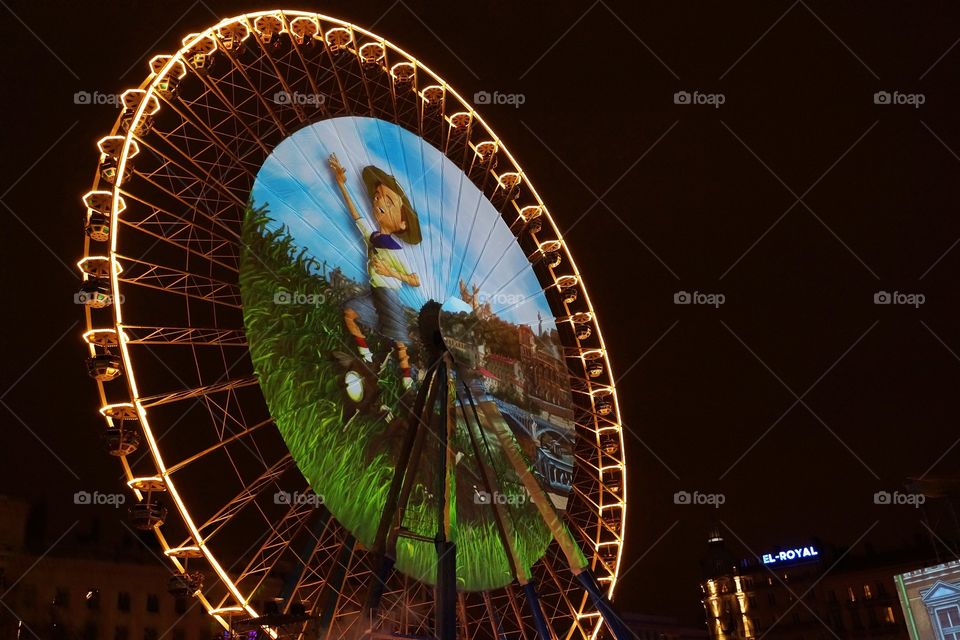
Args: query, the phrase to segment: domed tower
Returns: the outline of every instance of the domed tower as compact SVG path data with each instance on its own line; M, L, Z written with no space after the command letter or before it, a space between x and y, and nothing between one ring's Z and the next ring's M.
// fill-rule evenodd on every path
M701 564L704 579L731 576L736 572L737 560L735 556L728 548L721 534L719 525L714 523L709 530L707 540L707 554Z
M718 525L714 524L710 529L707 539L707 554L701 564L704 580L701 585L703 602L707 627L711 638L718 640L751 640L756 637L746 611L748 603L742 578L739 573L737 558L727 547Z

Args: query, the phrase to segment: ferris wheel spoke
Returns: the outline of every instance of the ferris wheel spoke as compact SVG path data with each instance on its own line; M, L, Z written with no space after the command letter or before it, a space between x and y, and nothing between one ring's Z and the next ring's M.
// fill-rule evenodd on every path
M490 595L488 591L484 591L482 595L484 606L486 610L486 618L491 628L491 638L500 638L503 634L501 619L495 608Z
M312 95L317 96L324 96L316 82L315 78L315 74L308 63L307 58L304 54L302 46L297 37L291 37L290 40L292 48L296 53L303 71L303 76L307 81L311 89ZM319 104L319 108L323 116L329 116L325 102L325 99ZM290 18L281 10L282 19L289 25L293 24ZM319 34L319 25L315 18L312 21L314 25L313 29ZM315 34L305 35L305 38L313 38ZM301 19L311 20L301 16Z
M142 207L136 206L128 207L119 221L133 228L154 226L159 228L170 227L178 234L173 234L167 231L161 235L168 236L184 235L189 231L198 236L200 241L207 244L237 245L239 240L239 235L236 230L225 224L222 216L199 210L196 205L188 206L190 210L200 215L201 219L209 222L211 226L200 226L197 220L190 220L164 206L157 204L129 191L120 189L120 193L128 202L137 203L149 211L134 219L135 212ZM165 190L164 192L179 204L186 204L179 195ZM220 211L223 211L235 205L229 205ZM157 234L157 231L144 231L150 233Z
M574 486L573 492L577 495L576 496L585 501L594 509L599 510L601 507L601 501L592 495L590 495L583 489L579 487Z
M236 250L237 243L215 235L204 228L157 207L153 207L151 212L135 220L131 213L132 209L128 208L119 220L120 224L150 236L185 251L191 255L211 262L235 273L239 272L239 256Z
M427 79L427 74L415 63L401 56L401 61L388 68L390 90L396 115L396 123L413 132L419 133L421 120L421 107L424 102L417 91L417 72L423 73L423 78ZM388 49L388 56L396 53Z
M608 531L609 536L612 536L612 540L608 539L602 545L599 541L603 527L602 521L600 522L601 530L592 537L587 530L577 523L572 523L575 532L578 533L582 541L598 550L603 546L611 544L614 545L620 545L622 541L616 533L612 531ZM597 561L601 563L605 573L614 573L603 558L598 558Z
M246 333L241 329L204 328L198 327L166 327L122 324L119 326L125 337L125 342L130 345L172 345L248 347Z
M291 504L284 516L277 522L266 521L271 531L243 569L237 575L234 579L235 584L248 601L254 597L270 574L285 555L293 541L301 531L317 508L309 502Z
M237 285L168 266L159 265L129 257L117 255L124 270L117 280L126 284L136 285L239 309L241 305L240 291Z
M416 79L417 65L401 57L400 61L388 68L387 80L395 114L395 122L410 131L415 132L419 131L421 99L416 90ZM396 55L389 48L388 55Z
M287 453L248 484L222 507L202 525L197 528L200 539L196 543L208 544L215 535L241 511L257 499L262 492L270 487L288 470L293 466L293 460L291 455Z
M336 558L342 554L348 543L347 535L336 529L335 522L329 513L324 513L321 530L317 533L310 531L310 553L299 565L299 572L287 598L287 607L294 602L311 603L313 610L318 606L320 591L328 585Z
M380 118L387 121L396 123L398 119L393 100L393 94L389 85L382 81L390 76L386 68L377 63L361 61L359 79L366 95L372 117ZM366 47L373 52L371 59L379 53L385 61L386 51L381 43L371 41L358 48L358 56L362 56ZM366 64L370 64L370 71L364 68Z
M256 171L262 161L264 150L262 142L257 137L250 141L228 133L215 131L211 126L223 126L234 121L235 114L212 125L206 121L215 119L212 114L205 120L198 115L194 107L209 110L213 109L195 100L192 104L182 100L172 100L162 96L165 105L173 111L181 120L180 126L159 136L170 146L179 149L197 165L209 165L208 172L218 168L221 173L220 183L229 184L238 179L238 175L228 179L224 172L235 169L251 185ZM230 159L230 163L212 162L204 160L212 149L216 149ZM244 142L250 142L249 148L232 150L224 141L224 137L238 146ZM193 134L185 132L187 127L195 129L197 133ZM201 143L201 148L197 149L197 143Z
M431 636L433 631L429 626L428 621L434 613L435 606L434 599L434 594L431 588L419 582L414 581L404 574L396 578L396 605L393 610L400 609L400 624L401 632L416 636Z
M317 59L314 77L322 75L329 81L321 88L329 90L324 92L325 102L329 102L328 113L333 116L357 113L357 105L352 102L346 90L340 69L338 70L335 56L342 54L342 47L337 48L336 52L332 51L330 46L324 46L321 53L317 57L326 61L326 64ZM328 30L325 38L329 38L331 30ZM342 31L345 27L336 27ZM352 31L349 35L352 39Z
M345 581L350 560L357 548L356 541L349 533L342 529L323 536L315 554L315 558L308 566L301 583L291 595L291 602L295 595L300 601L308 604L312 613L319 617L318 624L328 630L336 612L337 603Z
M235 204L225 203L216 211L209 210L211 203L209 197L202 195L192 196L193 202L181 193L173 190L149 177L144 176L144 181L155 187L172 199L171 204L179 203L187 211L192 211L209 221L212 227L216 227L227 236L235 238L234 242L239 243L240 234L238 229L242 213L235 213L243 210ZM169 209L158 205L129 192L121 191L147 206L163 210L169 213ZM233 217L227 217L227 213L235 214Z
M422 139L439 149L443 149L448 123L444 116L444 112L446 96L446 91L442 85L431 85L436 88L426 93L427 87L421 89L419 109L418 132Z
M301 124L308 122L303 106L298 100L294 100L296 93L288 82L281 70L261 38L255 36L251 39L256 40L262 55L261 59L265 59L269 62L273 75L278 82L280 88L286 95L291 97L291 105L296 113L297 119ZM254 26L247 16L246 21L251 32L254 32ZM291 45L290 49L287 53L288 58L292 54L293 46L293 39L291 36Z
M328 50L332 68L336 74L341 88L341 96L348 113L374 117L375 109L363 85L363 72L357 56L357 34L351 26L347 28L350 34L350 41L348 45L334 54ZM353 55L343 55L349 53Z
M281 138L285 138L289 133L287 126L281 121L263 94L261 89L250 78L248 70L249 65L240 64L229 49L221 46L220 53L227 57L236 72L246 83L255 96L260 105L268 114ZM217 84L217 79L211 76L203 77L204 82L209 78L211 84L216 87L217 94L222 98L222 102L232 108L233 101L228 101ZM250 36L259 43L259 38L254 34ZM236 88L238 84L232 83L232 87Z
M599 449L593 449L591 444L591 453L596 453L596 456L587 456L582 453L575 454L576 460L582 464L588 469L590 473L599 477L605 471L619 468L619 464L615 462L606 466L600 454Z
M476 640L483 638L497 638L501 635L496 630L503 627L499 624L499 617L493 608L488 592L478 593L464 593L464 617L467 633L464 637Z
M463 592L459 592L457 595L457 600L458 622L459 632L464 640L471 640L470 628L468 627L467 616L467 609L465 601L465 596Z
M248 119L239 113L233 103L226 100L222 92L201 74L194 72L206 88L205 92L188 106L181 100L183 106L191 115L189 122L202 132L206 138L222 152L227 154L243 170L251 185L256 171L269 151L261 136L254 132L247 120L253 119L256 124L261 121L260 115L251 115ZM203 120L196 113L194 108L204 109L207 113L207 119ZM226 139L238 146L236 150L231 149L225 144ZM215 105L204 104L200 101L212 99L219 104ZM237 126L247 131L247 136L238 135ZM245 149L238 148L244 142L252 143ZM228 114L225 118L224 111Z
M219 102L223 109L233 116L231 123L240 125L260 148L265 156L270 153L270 147L264 142L263 135L254 131L248 122L251 118L258 127L265 122L273 122L265 128L267 133L273 133L276 129L278 124L275 118L264 117L260 112L241 114L237 106L264 100L247 80L247 89L223 77L219 78L214 78L198 72L188 65L194 75L208 90L205 96L212 96ZM228 100L219 84L226 84L233 94L240 90L246 94L244 98L236 100ZM242 69L228 56L231 63L231 69L242 76Z
M573 587L573 581L566 582L561 580L556 569L553 565L555 555L548 554L542 559L541 563L549 580L542 580L541 585L545 592L548 584L555 589L555 593L551 593L551 597L542 597L540 602L545 602L554 608L552 615L547 615L549 619L565 620L570 619L572 623L581 633L583 637L589 637L589 631L582 627L578 618L578 614L583 607L582 602L578 608L570 599L570 594ZM565 574L570 574L565 566L564 570Z
M269 418L232 435L203 450L167 467L167 474L171 475L208 455L217 451L239 440L252 434L262 427L273 423L273 419Z
M518 602L514 586L510 584L505 587L507 596L509 607L517 624L518 629L523 640L529 640L530 636L528 623L526 622L527 614Z
M237 389L258 385L258 379L254 376L245 377L177 391L147 396L140 399L140 403L144 408L148 408L222 392L233 391Z
M240 206L244 206L246 201L243 192L248 191L250 174L241 173L233 178L233 182L241 182L236 188L239 194L201 165L205 153L212 152L219 158L223 151L213 143L189 156L170 142L164 133L157 132L157 137L166 143L165 147L177 153L170 153L144 140L140 140L140 147L150 154L159 164L147 170L135 169L135 175L144 177L154 184L165 181L163 187L165 191L181 196L193 189L193 199L198 202L211 186L226 200ZM173 155L181 156L174 159Z
M155 131L156 142L151 137L137 138L140 149L162 163L142 174L169 174L171 183L175 180L181 184L188 182L200 184L204 188L212 185L226 198L238 204L244 204L254 173L208 128L200 128L200 124L188 118L192 113L177 112L180 123L169 131ZM198 130L196 134L189 135L187 128ZM255 145L254 150L259 151Z
M353 627L359 623L365 627L366 621L361 619L361 613L363 609L362 601L365 588L371 573L365 565L365 557L355 552L349 555L345 564L340 564L344 574L335 578L340 588L331 591L328 606L332 612L330 625L326 630L325 638L329 638L329 634L334 625L338 625L338 631L341 636L350 636L353 632Z

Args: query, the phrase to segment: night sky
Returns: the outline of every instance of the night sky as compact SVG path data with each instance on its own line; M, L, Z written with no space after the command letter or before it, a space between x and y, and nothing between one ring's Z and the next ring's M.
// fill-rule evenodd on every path
M369 28L422 60L466 97L480 91L523 95L523 104L478 107L533 180L565 235L592 296L616 371L629 461L629 517L620 608L700 622L699 565L710 524L716 521L741 554L818 538L840 545L870 542L882 549L926 532L917 508L874 504L874 492L902 490L907 476L955 476L958 466L956 389L960 378L960 328L956 278L960 264L960 93L960 9L953 3L791 2L513 2L337 1L281 7L316 10ZM119 491L120 467L100 447L95 385L84 373L80 308L72 303L83 244L81 195L89 188L96 165L95 142L115 121L113 106L74 104L76 91L116 93L141 83L152 55L173 51L184 36L227 16L270 6L248 2L8 2L0 2L4 25L0 77L5 107L0 193L6 238L3 265L7 327L3 332L1 492L48 501L51 540L91 510L73 506L75 490ZM722 507L674 504L676 491L724 494ZM924 295L920 306L873 303L880 291ZM720 306L674 304L677 292L723 295ZM103 506L104 528L119 530L120 512ZM679 92L723 105L675 104ZM881 90L900 100L924 104L874 104Z

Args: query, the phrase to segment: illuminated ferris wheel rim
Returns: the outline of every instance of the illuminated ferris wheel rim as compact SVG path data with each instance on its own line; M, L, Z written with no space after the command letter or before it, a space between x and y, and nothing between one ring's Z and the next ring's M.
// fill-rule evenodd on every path
M557 240L555 250L562 251L575 278L594 328L599 346L590 357L602 360L610 377L610 384L604 387L603 395L612 403L617 418L620 414L608 354L585 286L571 254L549 212L532 184L507 148L475 110L449 85L416 58L377 35L353 24L322 14L292 10L272 10L249 13L225 19L202 32L188 36L179 50L164 61L164 55L151 59L152 74L137 88L123 93L125 100L137 105L118 156L117 177L110 190L110 219L115 222L125 207L121 192L128 161L139 149L135 139L138 124L161 108L156 85L168 75L181 70L180 78L187 74L186 56L201 43L211 42L216 50L220 29L239 23L248 26L246 37L258 32L254 24L257 18L268 16L279 17L282 27L280 32L289 32L291 23L299 18L314 22L320 35L320 20L350 31L350 44L357 46L356 33L364 36L399 55L414 66L415 72L428 75L443 92L443 100L451 95L465 110L444 117L448 119L461 114L468 116L471 128L477 122L489 137L497 152L502 152L514 169L517 181L525 183L535 201L536 215L548 222ZM120 290L121 265L117 255L119 226L114 224L110 237L110 253L108 270L111 289L116 302L112 305L117 342L130 391L132 406L138 418L157 469L156 481L171 497L196 544L190 551L191 555L201 554L242 608L252 616L258 615L247 598L239 590L204 540L178 490L150 424L148 413L142 402L124 328ZM623 526L622 521L615 562L607 587L609 594L613 592L622 557ZM185 547L170 547L159 530L155 530L165 551L179 572L185 571L177 552ZM151 486L133 474L124 457L125 471L132 489L141 497L141 488ZM621 518L625 517L626 493L625 466L621 463L616 470L622 481L619 507ZM204 600L207 610L223 624L225 616L235 611L221 611ZM104 330L94 326L87 308L87 335ZM604 430L615 430L622 451L622 432L618 422ZM86 242L86 260L97 257L90 255L90 238ZM104 406L106 402L102 383L98 383ZM596 636L601 624L598 618L592 635ZM95 344L89 340L91 355L96 355ZM424 89L417 84L417 92L422 98ZM113 134L119 133L119 118ZM96 190L101 179L99 175L94 185Z

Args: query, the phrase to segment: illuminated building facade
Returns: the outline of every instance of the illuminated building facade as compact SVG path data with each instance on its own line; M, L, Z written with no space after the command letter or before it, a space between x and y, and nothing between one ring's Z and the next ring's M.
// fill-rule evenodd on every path
M137 541L130 539L127 551L113 549L112 557L89 543L78 544L69 535L48 550L49 541L41 543L36 534L26 535L29 506L24 502L0 496L0 589L5 607L0 608L0 639L33 638L58 640L208 640L217 631L213 620L196 600L174 599L167 591L171 571Z
M924 551L912 548L889 553L846 553L811 542L759 552L757 558L741 559L729 550L716 529L708 538L708 554L704 564L704 581L701 585L703 603L709 637L716 640L752 640L766 637L788 640L806 640L858 638L910 639L898 599L898 590L894 576L922 556ZM921 634L916 640L937 637ZM958 600L960 604L960 575L958 575Z
M704 629L685 625L672 618L662 616L634 613L626 613L622 616L624 621L638 640L708 640L708 635Z
M895 576L897 590L909 634L910 640L955 640L960 637L960 561L956 560L914 570Z

